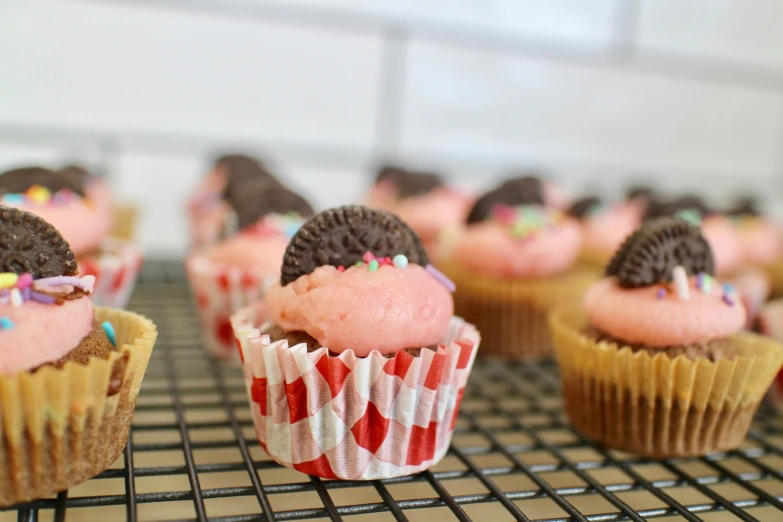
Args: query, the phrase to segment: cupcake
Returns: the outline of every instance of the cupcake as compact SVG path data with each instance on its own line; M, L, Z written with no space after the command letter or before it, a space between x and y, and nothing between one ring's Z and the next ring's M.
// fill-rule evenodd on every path
M537 171L530 171L525 173L510 177L503 182L500 187L519 186L523 187L527 192L537 186L536 190L540 191L543 202L546 206L554 208L566 212L571 204L570 198L566 192L562 187L551 180L547 179L546 175Z
M407 171L396 167L387 166L380 170L376 182L367 199L368 206L389 211L397 215L417 233L430 257L437 257L438 253L437 249L438 239L443 232L457 227L463 222L474 199L467 194L446 186L441 176L435 173Z
M191 231L192 246L196 247L212 244L220 239L223 232L222 227L231 208L230 202L242 198L243 194L252 186L257 188L283 188L282 184L275 178L259 160L239 154L231 154L219 157L210 171L202 180L188 201L188 215Z
M0 507L51 496L69 488L107 469L120 455L125 446L136 399L156 336L155 326L145 318L129 312L94 307L88 298L95 280L93 276L77 277L77 264L68 244L54 227L30 213L0 205L0 283L0 399L3 421L0 426L4 443L0 447Z
M265 286L270 281L279 277L282 260L290 239L306 218L313 215L313 209L306 200L294 192L281 188L266 189L261 186L252 186L242 194L232 197L230 210L226 211L222 226L224 239L211 245L200 248L191 253L186 260L186 271L196 302L206 348L215 357L239 361L229 319L236 311L261 297Z
M770 338L742 331L747 314L732 288L714 279L715 263L712 250L699 228L681 219L665 217L648 221L625 241L605 270L607 277L589 288L581 305L566 305L553 311L550 320L562 381L566 411L572 424L585 435L609 447L641 455L659 458L693 456L735 448L743 441L757 407L783 363L783 345Z
M610 205L604 204L597 196L587 196L573 202L568 210L568 214L581 223L583 241L579 259L589 265L603 267L609 260L622 241L640 225L644 209L644 202L637 198L630 198L624 202Z
M540 183L506 183L479 198L469 214L466 225L450 246L442 264L443 273L455 281L459 289L454 296L456 314L473 322L483 334L483 353L513 358L545 356L551 353L551 345L545 317L553 305L578 298L594 276L575 266L581 247L581 230L578 222L558 210L545 206Z
M304 224L291 241L284 257L281 276L267 291L264 305L245 308L231 319L242 357L245 379L259 442L276 462L302 472L330 479L363 480L390 478L419 472L436 464L447 453L463 393L479 343L479 334L473 326L452 315L451 283L428 263L428 257L415 233L393 214L360 206L349 206L322 212Z
M6 171L0 175L0 203L36 214L57 228L69 243L79 265L79 273L93 275L97 278L96 287L90 297L96 305L124 307L133 289L142 261L142 251L135 242L109 237L112 221L111 200L103 183L73 168L52 170L41 167L29 167Z

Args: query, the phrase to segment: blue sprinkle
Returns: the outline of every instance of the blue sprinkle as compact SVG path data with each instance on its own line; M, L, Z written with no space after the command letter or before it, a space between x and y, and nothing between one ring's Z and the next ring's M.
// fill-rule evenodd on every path
M732 285L728 284L724 284L723 287L724 293L733 293L734 291L734 289Z
M24 198L23 194L15 193L4 194L3 199L4 203L9 204L21 204L24 202Z
M9 330L14 328L15 326L14 322L8 317L4 316L3 316L1 317L0 318L0 330Z
M105 332L108 338L112 345L116 347L116 337L114 329L112 325L109 321L105 321L101 325Z

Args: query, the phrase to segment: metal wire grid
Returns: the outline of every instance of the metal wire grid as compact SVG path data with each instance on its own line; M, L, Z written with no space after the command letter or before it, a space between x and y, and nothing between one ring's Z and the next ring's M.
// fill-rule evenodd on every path
M256 443L240 371L209 360L201 349L198 329L181 265L173 263L149 263L130 307L147 315L158 324L160 336L144 382L124 458L97 477L55 498L38 501L0 513L0 521L69 520L211 520L225 522L320 519L362 521L519 520L638 521L653 518L684 520L783 520L783 418L763 407L745 444L739 450L698 459L648 461L600 448L570 428L564 420L556 367L551 363L512 365L480 361L473 371L449 455L436 468L415 476L372 482L326 481L283 468L271 461Z

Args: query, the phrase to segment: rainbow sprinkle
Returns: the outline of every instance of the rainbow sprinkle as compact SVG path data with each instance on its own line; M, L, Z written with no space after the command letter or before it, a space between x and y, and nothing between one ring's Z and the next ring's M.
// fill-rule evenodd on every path
M112 346L116 347L116 335L113 326L109 321L104 321L101 325L107 336L112 345Z
M406 268L409 262L406 256L401 254L397 254L393 259L393 265L396 267L401 269Z
M659 289L657 292L657 299L662 300L666 296L667 292L665 288L659 288Z
M78 195L67 189L63 189L53 193L46 187L39 185L33 185L26 191L22 193L12 193L4 194L1 200L3 204L12 205L12 206L21 205L28 203L38 206L48 205L49 206L59 206L66 205L78 199L82 199Z
M700 272L697 277L696 284L697 288L698 288L705 294L709 294L711 287L713 278L710 275L703 272Z
M1 318L0 316L0 330L9 330L14 328L15 324L10 318L6 316L2 316Z
M379 264L377 260L373 259L368 264L368 271L373 272L378 270L379 266Z
M562 213L548 209L535 205L522 205L514 207L503 205L497 205L492 209L491 217L502 224L508 226L510 234L515 238L523 240L530 238L543 231L551 228L559 224L564 218Z
M690 300L690 291L687 272L683 266L679 265L672 270L672 275L678 299L682 301L686 301Z
M432 265L428 264L425 269L428 273L444 286L452 293L456 291L456 284L441 272Z

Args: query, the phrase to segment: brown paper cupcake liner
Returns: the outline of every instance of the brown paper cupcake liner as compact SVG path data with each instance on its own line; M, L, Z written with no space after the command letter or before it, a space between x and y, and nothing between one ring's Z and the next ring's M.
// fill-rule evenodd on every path
M598 342L583 333L588 324L584 312L576 306L557 308L550 316L550 325L561 375L566 411L572 424L588 437L612 448L655 458L695 456L736 447L743 441L759 404L783 363L783 345L769 338L749 333L740 333L732 337L741 354L732 360L722 359L715 362L705 359L691 360L684 356L672 357L643 350L635 352L629 347L609 342Z
M563 303L579 301L587 288L600 277L600 272L590 268L578 267L567 273L550 277L521 280L501 279L468 272L452 262L445 262L441 267L444 273L455 282L457 288L454 296L455 314L475 324L482 333L482 354L510 359L547 357L552 353L551 339L546 316L553 306Z
M45 367L34 373L23 372L10 376L0 376L0 422L2 442L0 446L0 507L54 495L96 475L109 467L120 455L126 443L135 403L157 334L155 325L146 318L126 311L96 308L95 317L98 322L110 321L115 330L117 345L122 347L106 360L94 356L87 365L67 361L61 369Z

